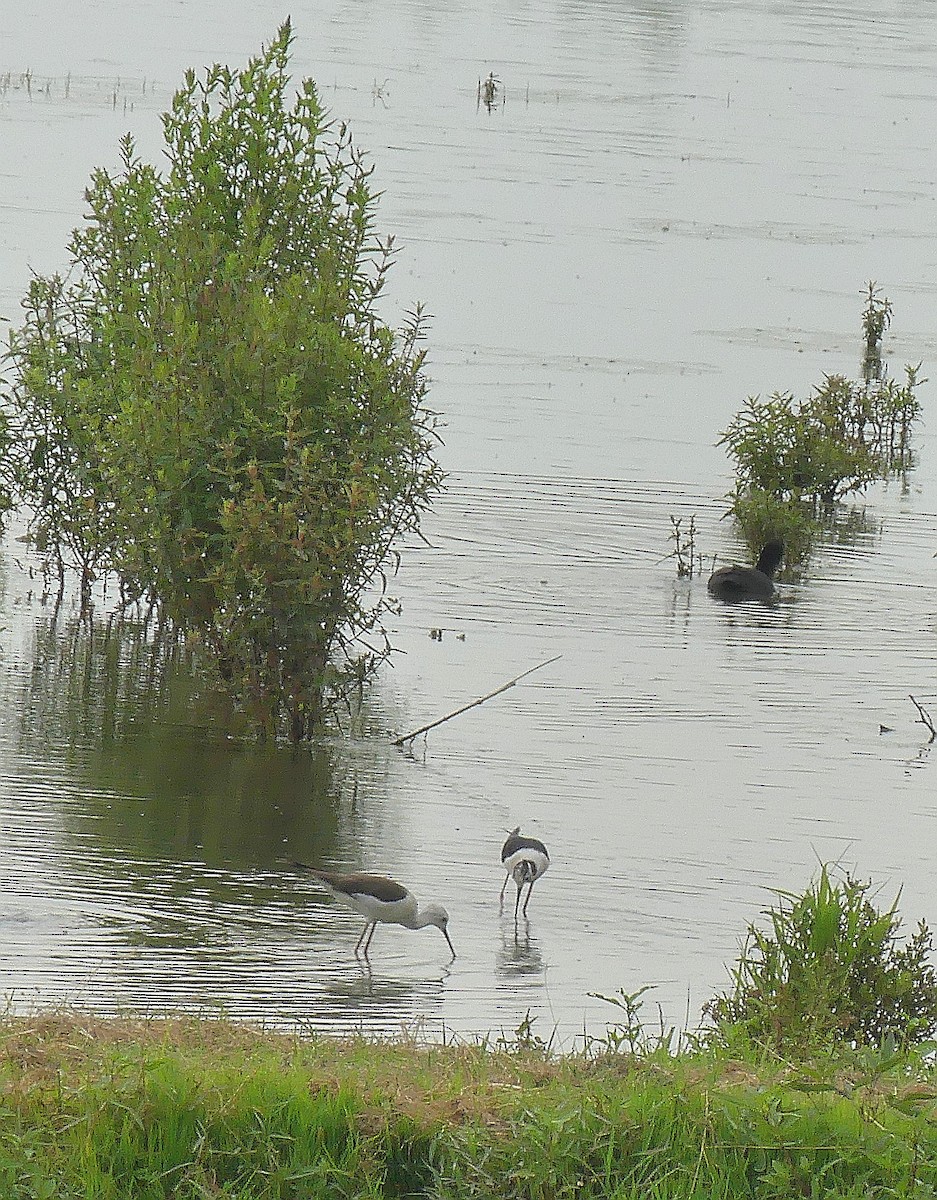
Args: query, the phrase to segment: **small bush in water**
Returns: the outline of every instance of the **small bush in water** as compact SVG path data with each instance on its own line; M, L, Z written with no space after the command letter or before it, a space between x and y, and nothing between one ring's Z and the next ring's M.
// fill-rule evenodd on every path
M852 381L840 375L828 375L806 400L798 400L790 393L775 392L766 399L751 396L719 439L736 465L736 486L732 496L732 512L754 550L775 536L784 540L788 565L805 557L819 528L817 517L820 508L868 486L870 482L908 469L912 465L911 428L921 415L916 390L921 381L919 367L907 366L903 385L888 376L882 360L882 338L890 321L891 306L869 282L863 318L862 381Z

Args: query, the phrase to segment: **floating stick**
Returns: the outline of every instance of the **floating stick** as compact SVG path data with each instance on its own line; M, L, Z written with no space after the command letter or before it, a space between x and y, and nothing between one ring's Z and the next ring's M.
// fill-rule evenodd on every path
M915 706L919 714L919 722L925 725L930 732L930 736L929 741L933 742L937 736L937 730L930 715L916 699L912 694L909 698Z
M522 679L532 673L560 659L563 655L557 655L526 670L491 692L464 705L449 714L427 724L412 732L394 739L393 745L400 747L413 740L418 736L450 720L464 712L489 700L512 687Z

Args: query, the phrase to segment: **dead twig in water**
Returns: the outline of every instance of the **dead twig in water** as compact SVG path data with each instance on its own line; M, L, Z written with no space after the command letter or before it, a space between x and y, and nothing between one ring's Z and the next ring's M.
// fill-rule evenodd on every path
M919 715L919 721L927 727L930 732L929 742L933 742L937 734L937 730L930 715L916 699L911 694L910 699L918 711Z
M526 670L491 692L464 705L454 711L407 734L396 738L392 744L398 747L403 747L406 743L411 742L417 737L465 712L470 709L480 705L511 688L526 676L560 659L563 655L557 655Z

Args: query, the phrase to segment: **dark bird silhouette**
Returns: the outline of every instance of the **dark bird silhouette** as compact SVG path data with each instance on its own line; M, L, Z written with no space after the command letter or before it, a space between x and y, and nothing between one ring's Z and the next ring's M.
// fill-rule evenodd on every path
M754 568L734 565L718 569L709 577L708 590L712 595L726 602L753 600L769 600L775 595L774 576L783 557L784 549L782 541L772 540L765 545Z
M526 915L533 885L546 871L551 863L546 846L538 839L521 836L519 826L511 831L502 848L501 855L501 863L506 872L506 876L499 899L502 904L508 880L513 877L517 887L517 893L515 905L515 921L517 917L521 891L524 884L528 884L527 896L522 911Z

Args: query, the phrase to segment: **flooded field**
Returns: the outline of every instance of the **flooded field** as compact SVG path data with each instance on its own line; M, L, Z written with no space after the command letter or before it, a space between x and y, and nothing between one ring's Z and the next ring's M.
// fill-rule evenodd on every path
M293 4L295 74L315 76L335 116L349 119L384 191L380 222L403 247L387 303L399 311L422 299L434 315L430 344L433 406L445 416L447 491L394 581L404 609L392 636L400 651L375 690L359 730L307 751L252 746L227 736L212 696L181 654L162 656L149 629L111 625L100 597L91 626L48 600L14 525L0 557L0 972L14 1006L69 1002L100 1010L186 1007L323 1030L513 1032L529 1013L537 1035L567 1044L616 1016L594 993L651 986L668 1024L694 1023L772 888L801 888L820 860L837 860L901 898L906 921L937 920L931 853L937 809L934 754L908 695L937 708L937 451L929 427L935 385L926 383L916 471L853 502L802 583L782 586L778 605L728 608L710 600L703 579L678 580L669 552L670 517L695 517L707 566L741 553L723 511L732 476L718 435L750 393L807 392L828 372L857 373L863 284L874 278L894 305L885 354L897 375L905 362L937 363L937 236L934 225L937 23L929 5L584 3L441 11L422 4L321 4ZM104 0L38 31L25 14L0 17L0 316L14 322L31 271L60 271L92 167L117 164L117 137L130 128L145 156L159 156L159 118L186 66L243 61L273 34L276 17L206 2L198 11ZM378 929L368 967L351 954L362 923L291 866L292 860L388 872L449 909L456 960L436 930ZM553 862L519 925L498 907L500 842L516 824L548 844ZM556 655L557 661L400 751L391 741ZM478 82L493 73L500 86L491 112L478 105Z

